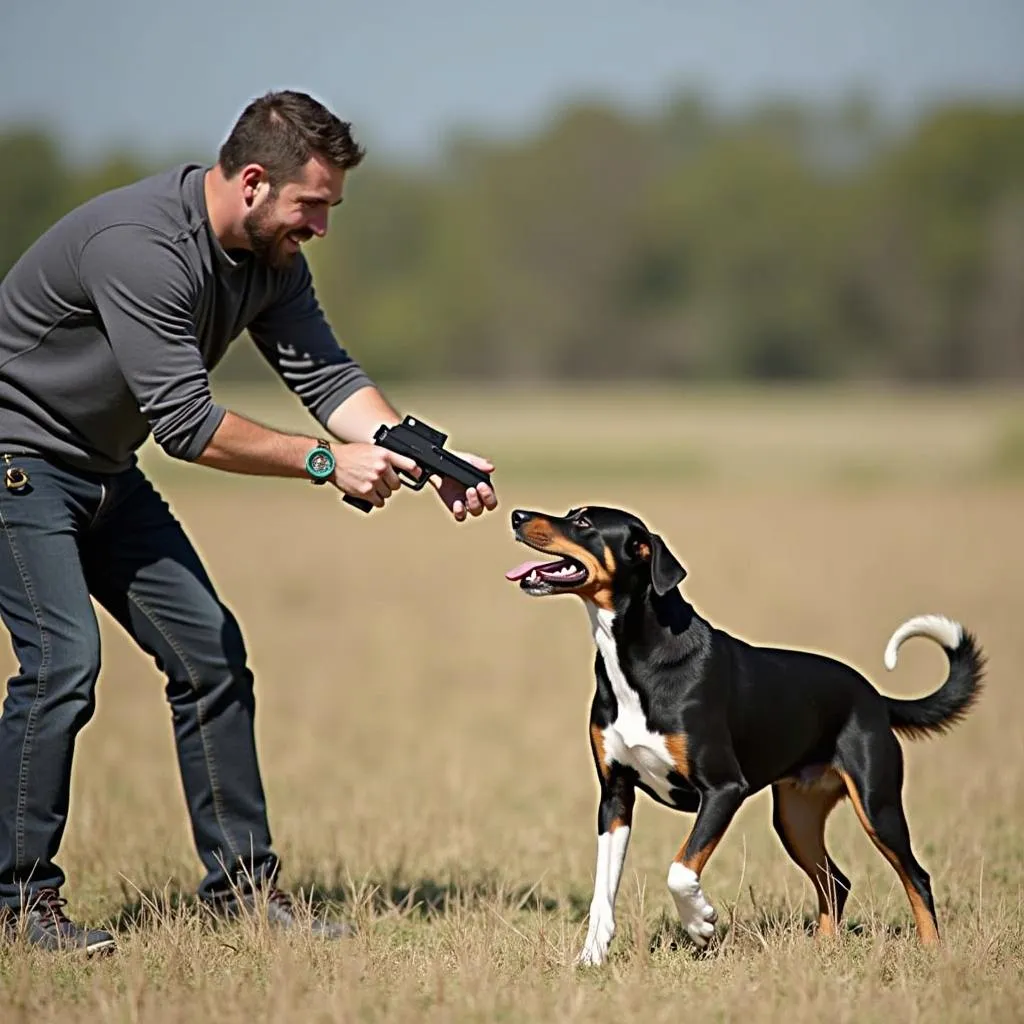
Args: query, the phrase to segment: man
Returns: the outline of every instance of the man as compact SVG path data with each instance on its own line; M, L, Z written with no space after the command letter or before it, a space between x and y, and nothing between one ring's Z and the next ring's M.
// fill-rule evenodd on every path
M244 109L211 168L187 164L97 197L63 217L26 252L0 285L0 610L19 662L0 715L0 922L44 948L112 949L113 936L69 921L60 892L66 877L55 862L68 814L70 773L76 736L92 715L101 644L92 599L107 609L166 674L179 764L196 846L206 872L199 895L227 916L263 907L272 923L293 928L298 920L288 897L275 884L280 864L272 848L253 733L253 680L240 627L220 599L187 535L138 467L135 452L149 435L171 457L230 472L326 480L340 491L382 507L400 485L397 469L418 473L415 463L371 443L376 427L402 419L353 358L338 345L319 307L300 245L327 232L329 211L341 202L346 173L364 158L345 124L308 95L287 91L267 94ZM269 429L213 402L207 378L232 339L244 331L336 444L321 436L295 436ZM457 522L497 506L491 487L463 488L447 478L431 482ZM346 929L318 922L318 933L334 937ZM494 469L485 459L464 456L483 470Z

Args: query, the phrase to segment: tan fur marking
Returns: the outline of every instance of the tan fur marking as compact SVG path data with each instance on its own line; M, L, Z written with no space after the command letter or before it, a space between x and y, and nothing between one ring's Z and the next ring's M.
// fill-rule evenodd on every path
M629 827L630 823L618 817L612 819L609 825L608 832L609 834L613 833L618 829L622 827Z
M936 923L920 895L903 869L896 854L881 842L869 820L852 777L847 772L840 772L860 823L874 844L893 867L904 886L915 921L921 942L926 945L938 944L939 938Z
M608 547L604 548L604 564L599 569L595 559L584 549L569 545L579 553L570 556L582 560L590 569L590 578L587 584L576 593L591 601L600 608L609 611L614 611L613 594L613 584L616 568L614 557Z
M665 735L665 745L672 759L676 772L685 778L689 778L690 768L688 754L688 742L684 733Z
M617 566L613 553L609 547L605 544L603 554L603 558L604 566L608 576L609 580L614 578L616 572Z
M711 840L705 847L698 851L693 857L686 858L685 851L689 841L689 836L681 846L674 860L692 871L699 877L722 837L721 834Z
M808 787L783 782L775 785L774 797L781 825L794 860L811 880L818 898L819 923L818 936L831 936L836 934L838 921L835 909L835 881L828 868L828 860L824 836L827 817L845 793L843 789L821 784ZM843 783L835 773L829 773L841 787Z
M545 548L554 541L555 535L549 521L538 517L530 520L522 530L523 539L539 548Z
M590 600L600 609L611 612L614 611L614 605L611 588L591 588L589 592L581 590L576 592L586 599Z
M595 724L591 724L590 729L591 742L598 770L604 779L607 780L610 774L610 769L606 762L606 756L604 742L603 732L600 727Z

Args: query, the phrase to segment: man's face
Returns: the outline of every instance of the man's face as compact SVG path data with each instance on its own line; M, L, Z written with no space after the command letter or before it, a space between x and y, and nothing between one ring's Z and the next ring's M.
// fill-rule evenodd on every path
M289 266L303 243L313 237L322 237L327 233L329 209L341 202L345 171L331 165L315 154L305 166L297 178L279 187L275 193L268 188L265 176L257 198L245 216L243 226L255 256L274 268L285 268Z

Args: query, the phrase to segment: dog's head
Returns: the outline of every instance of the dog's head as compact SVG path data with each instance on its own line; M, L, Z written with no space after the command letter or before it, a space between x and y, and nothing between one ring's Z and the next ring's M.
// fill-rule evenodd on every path
M612 609L616 597L639 594L651 588L660 596L679 586L687 573L658 534L651 532L639 518L625 511L607 507L589 506L571 510L563 517L518 509L511 513L512 527L517 540L546 555L555 556L555 560L526 562L505 574L508 579L519 582L521 589L534 597L573 592L603 608Z

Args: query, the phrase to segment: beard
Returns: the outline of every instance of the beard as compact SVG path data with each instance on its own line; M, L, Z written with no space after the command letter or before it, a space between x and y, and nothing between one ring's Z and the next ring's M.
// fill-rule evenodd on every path
M263 205L247 214L243 222L245 232L255 258L274 269L288 269L298 252L286 251L285 241L290 238L297 243L308 240L313 234L308 228L281 234L279 227L275 227L273 215L274 210L269 199Z

